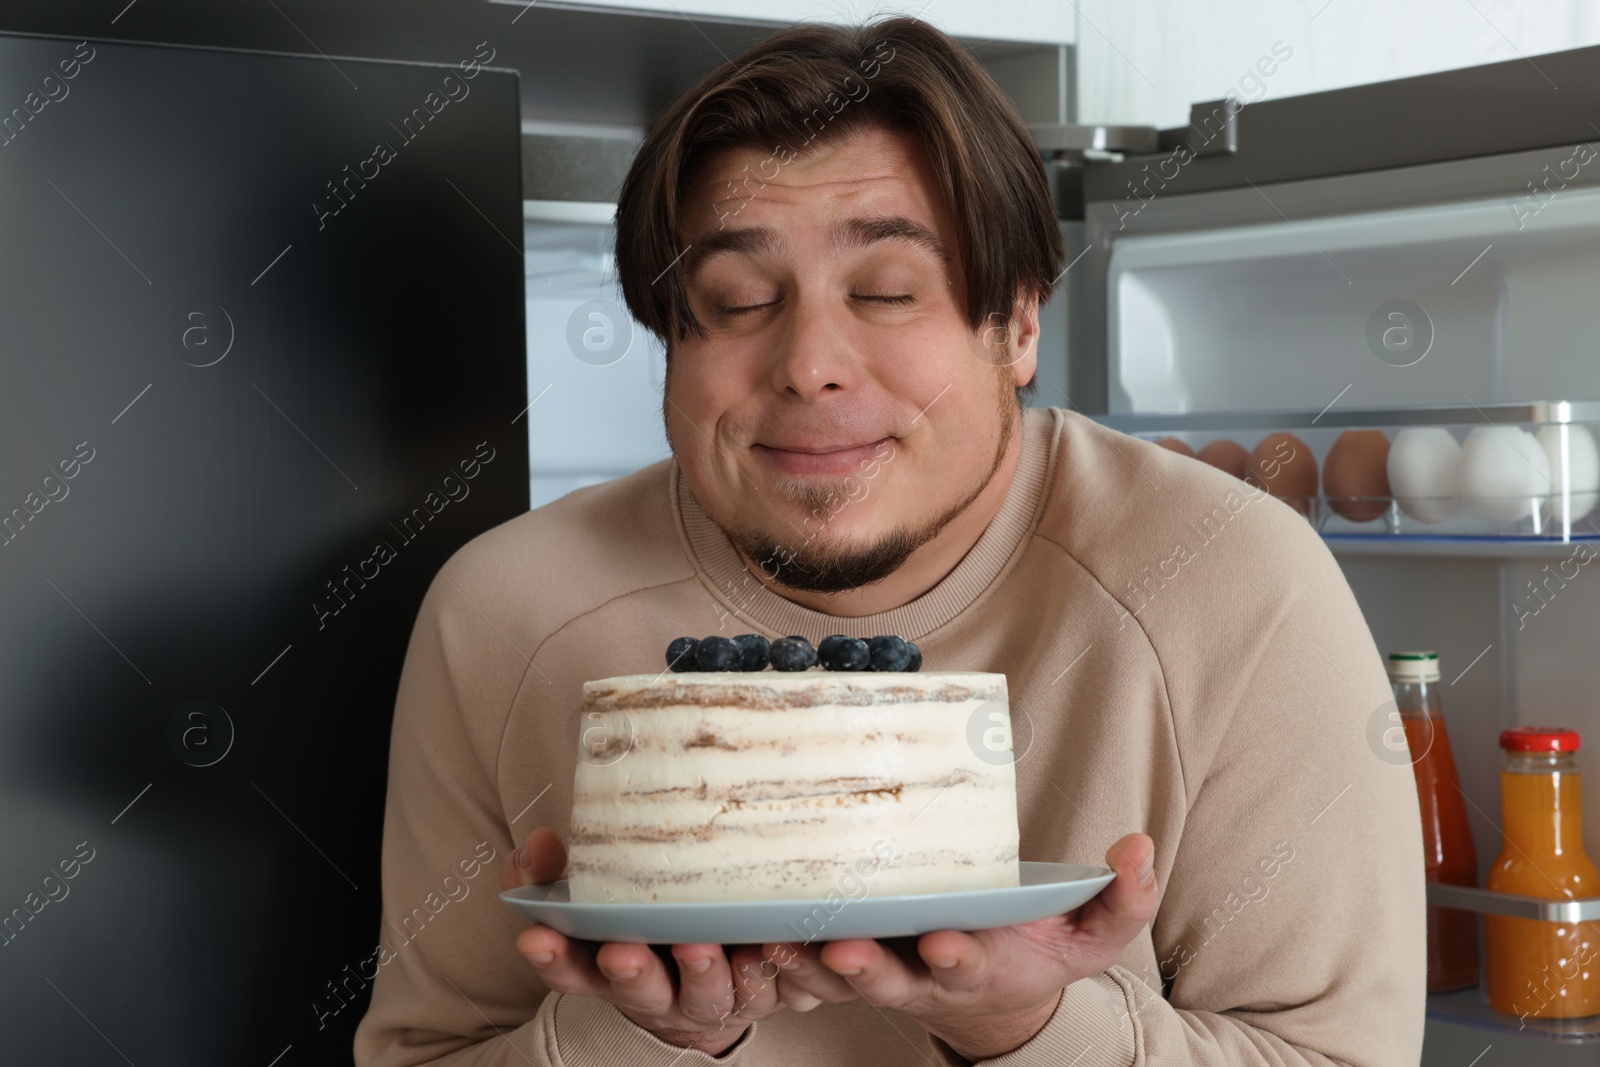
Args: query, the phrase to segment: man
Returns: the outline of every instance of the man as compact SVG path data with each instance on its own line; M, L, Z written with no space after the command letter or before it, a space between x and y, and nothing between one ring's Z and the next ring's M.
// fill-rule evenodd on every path
M386 941L355 1048L358 1065L917 1065L1416 1064L1420 1054L1424 984L1422 857L1413 781L1368 748L1367 726L1390 697L1383 669L1349 589L1312 527L1289 507L1223 473L1056 409L1022 409L1018 397L1035 373L1038 302L1048 297L1065 258L1042 167L1023 125L979 67L944 35L911 18L849 30L807 26L781 33L711 74L654 125L619 197L617 263L630 312L669 344L664 410L673 459L578 493L479 535L450 559L424 597L396 703L383 863ZM1018 729L1017 783L1023 859L1109 864L1116 881L1078 912L1016 927L897 940L727 946L588 944L519 920L460 857L495 855L506 888L561 877L584 680L659 669L671 637L748 631L769 635L898 634L920 643L928 668L1004 672Z

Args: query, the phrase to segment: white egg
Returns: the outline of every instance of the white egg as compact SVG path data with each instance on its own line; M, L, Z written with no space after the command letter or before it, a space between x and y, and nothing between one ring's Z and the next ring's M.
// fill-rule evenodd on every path
M1559 521L1564 493L1570 493L1569 520L1575 523L1587 514L1600 499L1600 449L1590 431L1581 425L1565 425L1549 424L1541 428L1536 436L1548 460L1553 484L1550 508L1552 517ZM1563 437L1565 437L1565 462L1563 462Z
M1441 427L1403 429L1394 439L1387 458L1387 473L1391 491L1402 511L1412 518L1425 523L1439 523L1453 516L1460 507L1458 491L1461 447L1447 430Z
M1463 444L1461 486L1471 512L1483 518L1500 522L1517 522L1532 514L1542 498L1552 490L1551 469L1545 451L1533 434L1512 426L1482 426L1471 431Z

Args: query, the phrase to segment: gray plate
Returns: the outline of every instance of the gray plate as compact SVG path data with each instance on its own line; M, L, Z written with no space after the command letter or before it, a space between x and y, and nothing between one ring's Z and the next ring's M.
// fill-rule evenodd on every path
M565 881L504 891L499 898L530 921L541 923L567 936L586 940L670 944L702 943L749 944L911 936L943 929L972 930L1014 925L1072 911L1095 896L1115 878L1107 868L1072 864L1021 861L1019 887L835 900L832 913L822 900L737 901L712 903L572 904Z

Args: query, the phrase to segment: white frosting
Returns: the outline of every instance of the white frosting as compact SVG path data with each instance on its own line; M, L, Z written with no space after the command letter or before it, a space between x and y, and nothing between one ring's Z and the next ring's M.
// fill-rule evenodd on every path
M583 720L585 747L577 768L569 849L574 902L706 901L876 896L1018 885L1016 793L1012 764L981 759L970 739L1009 721L1003 674L839 673L807 672L700 673L625 676L586 684Z

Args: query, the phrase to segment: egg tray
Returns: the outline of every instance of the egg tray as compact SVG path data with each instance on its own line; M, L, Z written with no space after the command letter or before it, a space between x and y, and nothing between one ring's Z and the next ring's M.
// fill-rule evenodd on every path
M1600 401L1553 401L1513 404L1287 412L1092 415L1103 425L1199 458L1263 488L1296 509L1328 539L1416 539L1538 541L1600 541Z

